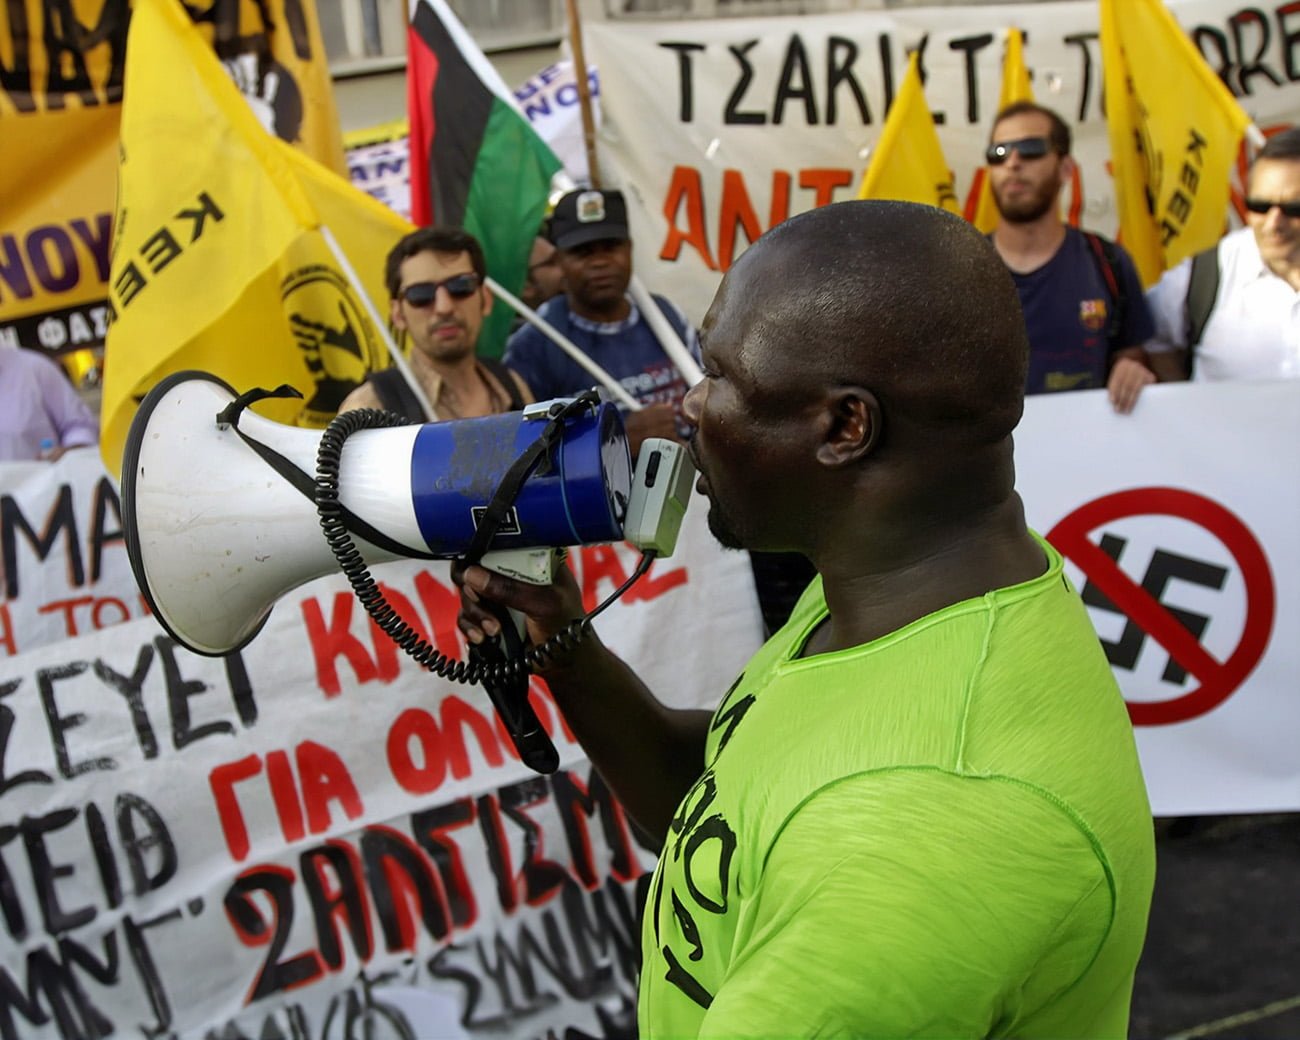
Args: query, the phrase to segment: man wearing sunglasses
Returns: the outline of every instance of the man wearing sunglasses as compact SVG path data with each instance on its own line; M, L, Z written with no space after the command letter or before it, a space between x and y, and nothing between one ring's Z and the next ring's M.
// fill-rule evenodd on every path
M387 256L386 280L390 296L390 315L393 326L411 338L410 367L439 420L484 416L517 409L534 399L526 383L499 362L476 357L475 349L484 318L491 310L493 299L485 285L486 265L482 249L476 238L457 228L433 227L418 229L402 238ZM396 368L375 373L343 401L339 412L360 408L380 408L401 414L414 421L425 421L422 406Z
M1270 138L1254 161L1248 176L1246 226L1226 235L1215 248L1168 270L1147 296L1156 320L1156 338L1146 346L1156 361L1166 357L1187 378L1199 381L1300 378L1300 128L1292 128Z
M1032 103L1022 102L1005 107L996 117L987 153L988 175L1001 220L991 239L1012 275L1020 297L1031 346L1027 394L1106 387L1116 411L1130 413L1143 387L1156 380L1141 346L1154 330L1132 259L1116 244L1064 225L1059 214L1059 192L1074 174L1070 130L1055 112Z

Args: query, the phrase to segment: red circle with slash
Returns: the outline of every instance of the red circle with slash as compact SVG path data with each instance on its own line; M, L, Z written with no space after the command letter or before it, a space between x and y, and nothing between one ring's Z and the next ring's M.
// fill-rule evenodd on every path
M1189 693L1166 701L1126 703L1133 725L1162 725L1189 720L1215 709L1233 693L1260 662L1271 635L1275 612L1275 587L1268 561L1260 544L1241 519L1215 501L1195 493L1175 488L1152 487L1131 489L1107 495L1085 504L1061 520L1046 536L1049 542L1083 571L1091 583L1168 652L1183 670L1201 683ZM1128 517L1152 515L1170 516L1197 523L1216 537L1230 552L1241 571L1246 591L1246 617L1240 641L1225 661L1216 661L1189 631L1160 602L1122 571L1116 562L1087 538L1089 534L1104 524Z

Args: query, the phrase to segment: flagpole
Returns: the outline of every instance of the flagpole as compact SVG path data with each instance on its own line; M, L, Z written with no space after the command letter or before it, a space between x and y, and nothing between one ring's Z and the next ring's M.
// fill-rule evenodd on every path
M318 226L324 240L357 294L364 309L386 346L393 362L421 405L427 422L438 421L427 395L415 376L389 332L387 324L379 315L363 286L355 270L343 251L329 227L323 223Z
M576 345L547 322L537 313L489 276L485 283L494 296L500 297L522 317L546 336L567 355L591 375L621 403L631 411L639 411L643 407L617 381L591 359Z
M596 153L596 133L587 65L583 48L581 23L576 0L567 0L567 8L570 42L575 69L575 79L578 95L588 170L588 179L591 187L600 188L601 182Z
M693 386L704 378L700 368L639 278L634 274L631 279L629 289L634 301L669 358L676 366L689 386Z

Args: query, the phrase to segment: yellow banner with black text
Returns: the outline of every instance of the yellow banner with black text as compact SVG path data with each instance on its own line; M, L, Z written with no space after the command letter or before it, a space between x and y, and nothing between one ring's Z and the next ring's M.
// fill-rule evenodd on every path
M9 0L0 10L0 200L0 346L27 346L55 353L103 344L107 330L110 253L118 158L118 137L128 29L133 5L127 0ZM189 5L191 17L264 126L338 172L345 171L339 127L313 0L213 0Z

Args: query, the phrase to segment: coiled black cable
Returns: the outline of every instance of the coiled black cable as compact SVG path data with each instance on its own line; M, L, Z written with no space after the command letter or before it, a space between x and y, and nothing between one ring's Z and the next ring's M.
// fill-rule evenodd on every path
M527 647L521 655L493 663L459 661L442 654L401 618L376 584L346 525L340 498L339 473L343 444L353 433L370 428L385 428L409 425L409 420L390 412L376 409L357 409L337 415L325 430L318 448L314 498L325 539L359 601L376 624L407 654L428 671L461 684L473 685L488 682L502 683L536 670L576 648L592 629L591 622L649 569L655 554L645 553L630 577L617 590L584 617L576 619L541 645Z

